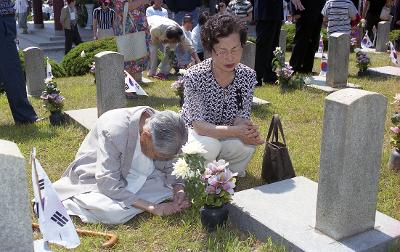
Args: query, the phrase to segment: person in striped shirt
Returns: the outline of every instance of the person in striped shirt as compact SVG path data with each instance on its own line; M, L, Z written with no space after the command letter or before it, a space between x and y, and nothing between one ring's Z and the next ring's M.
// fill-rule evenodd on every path
M233 0L228 4L227 11L230 13L238 16L240 19L241 20L245 22L250 22L252 19L252 15L253 7L249 0Z
M115 12L113 9L109 8L110 0L101 0L101 7L96 8L93 12L93 26L94 40L101 39L114 36Z
M339 32L343 33L350 34L351 30L351 20L355 20L358 13L357 9L351 0L328 0L323 8L321 12L324 17L324 24L327 24L328 30L329 35L335 32Z

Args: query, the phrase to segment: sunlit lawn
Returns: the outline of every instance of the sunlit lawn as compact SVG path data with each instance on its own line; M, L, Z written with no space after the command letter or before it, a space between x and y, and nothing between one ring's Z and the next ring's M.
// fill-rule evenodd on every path
M234 230L230 226L210 235L202 229L197 210L192 209L180 214L168 217L156 217L145 214L140 215L124 225L113 226L100 224L96 225L84 224L74 217L75 224L78 228L115 232L119 237L119 241L113 250L118 251L276 251L284 249L268 240L261 242L252 237ZM324 101L325 94L308 90L300 90L282 94L277 86L264 86L255 90L255 95L272 103L269 107L255 107L252 112L252 119L261 126L261 130L265 136L272 114L277 113L281 116L292 160L297 174L318 181L318 173ZM34 125L14 126L6 98L3 94L0 98L0 138L16 142L27 160L30 149L35 146L38 152L38 157L52 181L57 180L74 156L87 131L80 127L73 125L53 128L46 119ZM379 183L378 210L400 220L400 174L388 169L387 164L391 149L389 145L390 133L390 116L393 111L391 104L395 92L400 92L400 78L374 77L357 78L356 74L355 58L353 53L351 57L349 82L360 85L363 89L381 93L389 99L385 128L384 148L382 152L381 174ZM81 77L63 78L57 80L59 87L66 98L65 104L66 110L92 107L96 106L96 89L91 75ZM160 81L143 86L150 97L129 101L129 106L148 105L160 110L167 109L179 111L178 101L170 87L172 80ZM259 146L249 165L247 177L238 181L238 189L242 190L263 184L260 178L263 146ZM100 251L101 240L93 238L83 238L81 246L75 251ZM391 65L387 54L371 55L373 66ZM31 102L41 117L48 116L39 99L30 98ZM28 178L30 178L30 168L27 163L26 171ZM319 61L316 59L315 70L318 71ZM32 196L31 182L29 182L29 188Z

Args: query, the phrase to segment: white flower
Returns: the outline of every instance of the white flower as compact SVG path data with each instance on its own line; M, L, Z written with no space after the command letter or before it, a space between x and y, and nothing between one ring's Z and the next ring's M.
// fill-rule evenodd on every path
M306 77L305 79L304 77L304 82L306 85L310 85L311 83L311 78L310 77Z
M174 169L172 173L171 174L181 178L184 179L187 177L189 177L193 176L192 172L189 167L185 160L181 158L180 159L179 158L175 164L174 162Z
M187 71L187 69L179 69L179 72L178 73L182 75L186 75Z
M208 152L204 149L204 147L200 142L196 141L191 141L193 142L187 142L182 148L183 153L188 154L203 154Z
M361 51L361 49L359 48L355 48L357 49L354 49L355 54L356 53Z
M85 57L86 57L85 51L83 50L80 55L80 57L84 58Z

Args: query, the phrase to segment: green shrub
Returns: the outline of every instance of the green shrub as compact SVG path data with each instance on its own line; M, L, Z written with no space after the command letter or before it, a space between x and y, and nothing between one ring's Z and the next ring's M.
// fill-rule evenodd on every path
M24 55L22 50L19 50L18 52L21 63L22 71L25 72L25 62Z
M389 39L393 44L394 42L400 35L400 30L392 30L389 34Z
M50 64L52 69L52 73L55 78L59 78L67 76L66 75L66 73L62 66L55 61L56 60L50 59L49 58L49 62Z
M83 75L89 72L90 66L94 60L94 56L98 53L104 51L117 51L117 47L115 38L107 38L109 39L91 41L80 44L71 50L68 54L64 56L63 60L61 63L65 71L68 76L74 76ZM81 57L81 52L85 50L85 57Z

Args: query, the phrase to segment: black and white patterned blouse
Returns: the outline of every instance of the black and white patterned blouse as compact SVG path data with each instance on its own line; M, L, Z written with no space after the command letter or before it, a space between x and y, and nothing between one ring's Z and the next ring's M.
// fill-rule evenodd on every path
M208 59L190 68L187 73L183 78L184 84L184 102L182 110L182 116L188 127L193 128L192 121L204 121L216 125L224 125L231 126L236 118L239 117L246 119L250 119L251 106L254 88L257 82L255 71L248 67L242 64L238 64L235 69L235 77L231 84L224 88L219 85L213 75L212 70L212 59Z

